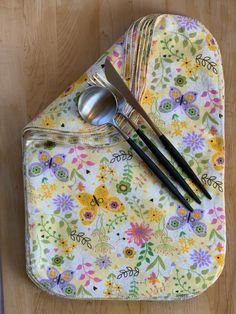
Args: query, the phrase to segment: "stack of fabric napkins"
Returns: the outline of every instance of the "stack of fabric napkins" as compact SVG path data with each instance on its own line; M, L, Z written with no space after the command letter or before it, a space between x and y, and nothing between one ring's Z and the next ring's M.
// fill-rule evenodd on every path
M86 72L30 123L25 127L23 138L26 220L26 239L27 273L38 286L51 294L71 298L103 299L168 300L189 298L200 294L216 281L223 269L226 245L224 195L224 84L220 52L215 40L207 29L198 21L188 17L165 14L147 16L133 23L125 34ZM104 61L109 58L136 98L158 126L171 140L203 182L212 196L212 200L207 200L181 171L183 176L201 198L202 204L198 205L189 199L194 209L200 209L190 220L182 220L185 210L166 190L112 127L103 126L97 127L86 124L78 115L77 104L81 92L90 85L94 75L98 74L104 77ZM127 112L152 139L169 159L173 162L144 120L127 104ZM202 222L206 227L206 235L200 237L192 227L192 220ZM193 110L186 112L176 100L180 96L192 105ZM134 140L147 152L147 147L134 136ZM170 219L175 220L177 225L167 224Z

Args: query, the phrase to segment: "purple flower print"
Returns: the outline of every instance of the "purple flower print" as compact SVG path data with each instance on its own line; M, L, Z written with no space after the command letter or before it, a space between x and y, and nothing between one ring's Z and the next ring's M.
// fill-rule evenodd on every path
M198 25L198 21L195 19L193 19L189 17L182 16L178 16L177 19L177 20L180 25L188 30L192 30L197 29Z
M199 251L195 250L191 255L190 253L190 257L193 261L195 265L196 264L200 267L209 266L209 265L211 262L211 256L207 253L209 253L208 251L204 251L201 249L197 250Z
M183 137L184 143L185 145L194 151L197 150L201 150L204 146L204 139L201 134L197 134L194 132L190 133L188 133L186 137Z
M62 195L57 195L57 197L53 199L54 204L57 206L57 210L61 210L63 212L70 211L75 207L73 199L70 195L67 195L63 193Z
M111 265L111 262L109 257L105 255L106 256L101 256L97 257L95 262L100 269L104 268L105 269Z

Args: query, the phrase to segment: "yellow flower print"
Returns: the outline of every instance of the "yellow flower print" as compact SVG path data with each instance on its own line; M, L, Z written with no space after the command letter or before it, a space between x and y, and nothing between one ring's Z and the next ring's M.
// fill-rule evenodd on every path
M43 199L48 199L52 197L53 195L53 193L56 189L56 185L54 184L42 183L40 187L40 194L41 194Z
M206 36L206 40L209 50L213 51L217 50L216 42L215 41L213 37L209 34Z
M97 176L98 180L103 183L107 180L107 176L105 174L101 174Z
M63 253L67 255L73 250L71 248L67 247L65 248L64 248L63 252L65 252Z
M192 69L194 72L194 73L201 69L201 66L199 64L195 63Z
M112 289L113 287L113 282L112 281L108 281L104 284L109 288L107 289Z
M190 77L194 74L194 72L193 68L188 68L186 72L186 75Z
M179 242L180 246L180 248L181 252L186 253L188 253L190 248L190 246L188 240L185 238L180 238L178 242Z
M224 264L224 258L225 254L217 254L215 257L215 259L218 264L218 265L223 266Z
M122 288L122 285L118 284L117 283L114 287L117 292L120 292Z
M112 295L112 290L110 289L108 289L104 291L104 295L107 297L113 296Z
M147 219L151 222L155 222L159 223L162 217L163 217L163 213L158 209L152 208L148 210L147 213Z
M113 176L115 175L115 170L113 168L109 168L108 171L109 174Z
M181 246L181 251L184 253L188 253L190 248L186 243L185 244Z
M76 248L77 247L77 243L75 241L73 244L72 242L71 248L72 250Z
M42 121L42 126L46 128L53 128L55 125L54 121L51 117L47 117L47 116L43 118Z
M157 94L150 90L146 90L143 95L142 98L142 104L145 105L152 105L157 95Z
M180 238L178 241L181 245L185 244L185 239L184 238Z
M171 123L171 126L175 128L179 127L179 124L177 120L173 120Z
M186 69L190 68L191 66L192 68L191 60L186 57L186 58L183 59L181 63L181 66L185 68Z
M128 258L133 258L136 253L136 251L134 249L129 247L125 247L125 249L123 251L125 257Z
M182 131L179 129L175 129L174 132L175 135L178 136L182 135Z
M191 239L188 239L188 244L191 246L193 246L195 242L193 238L189 238Z
M61 239L60 241L59 239L58 245L63 248L65 248L67 245L67 241L63 239Z
M187 127L187 126L186 122L180 122L176 120L174 120L171 122L171 126L173 129L173 133L175 136L179 136L182 135L182 130Z
M107 166L104 164L100 164L99 167L99 171L103 171L103 172L107 170Z

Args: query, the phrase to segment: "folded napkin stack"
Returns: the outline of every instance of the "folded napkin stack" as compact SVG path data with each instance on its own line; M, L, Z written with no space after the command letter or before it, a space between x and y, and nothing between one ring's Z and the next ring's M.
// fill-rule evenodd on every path
M224 202L224 84L220 52L215 40L206 28L198 21L189 17L169 15L149 15L133 23L125 34L85 73L65 91L24 129L24 175L25 181L27 273L37 285L51 294L71 298L104 299L164 300L183 299L198 295L215 282L223 269L226 244ZM94 82L95 75L105 78L104 65L106 57L110 60L144 109L185 158L212 195L212 200L207 200L179 168L181 173L201 199L201 206L189 200L195 211L190 215L167 191L112 127L105 126L97 127L89 125L78 116L77 103L82 91ZM127 103L126 111L152 139L175 166L177 166L161 145L148 125ZM149 154L144 144L131 132L135 141ZM200 228L206 232L199 233Z

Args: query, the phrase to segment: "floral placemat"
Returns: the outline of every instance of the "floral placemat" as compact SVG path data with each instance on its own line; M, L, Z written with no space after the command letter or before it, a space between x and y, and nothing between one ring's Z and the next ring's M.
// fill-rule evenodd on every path
M24 172L25 182L27 271L32 280L41 288L55 295L71 298L106 299L167 300L190 298L201 293L214 283L223 269L226 245L224 198L224 86L220 52L215 40L201 23L188 17L168 15L157 16L153 28L151 49L149 53L145 83L139 96L142 105L187 160L212 195L212 201L207 200L186 177L202 200L202 205L191 204L195 209L189 221L185 220L188 213L166 190L150 172L128 146L112 129L90 127L79 118L76 104L82 90L88 86L88 78L94 73L101 70L107 54L121 75L124 67L124 47L127 39L124 35L102 58L64 92L31 123L25 128L24 143ZM140 125L147 134L154 136L144 121L140 120ZM134 140L142 145L134 134Z

